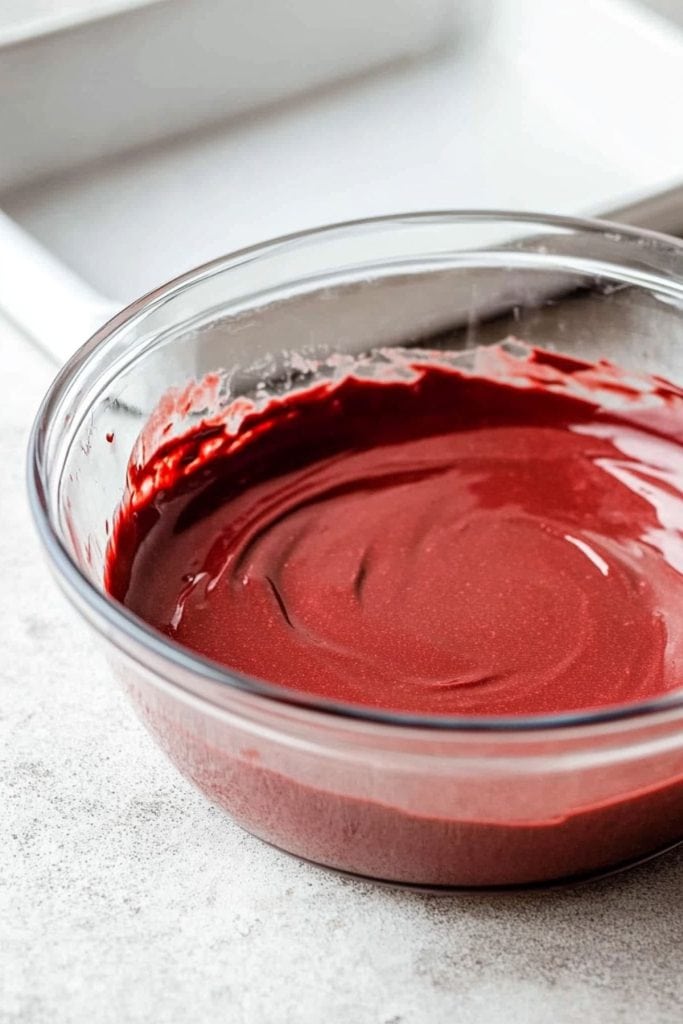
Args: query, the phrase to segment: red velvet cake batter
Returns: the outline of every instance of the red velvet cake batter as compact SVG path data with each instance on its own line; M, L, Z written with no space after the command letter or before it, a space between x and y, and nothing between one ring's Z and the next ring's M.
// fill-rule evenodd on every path
M221 418L161 447L144 467L135 469L109 554L107 588L141 617L184 645L241 672L338 701L409 712L450 715L522 715L594 708L652 697L678 685L683 677L683 544L677 527L683 523L683 451L674 435L683 425L679 390L658 382L655 392L606 365L595 367L537 350L519 359L501 348L481 353L479 370L467 371L412 355L407 380L394 372L343 376L245 411L233 434Z
M380 353L281 397L239 401L180 437L165 441L174 417L189 412L196 391L218 389L217 376L163 401L131 459L127 488L109 545L105 581L109 593L167 636L235 670L309 695L376 708L434 715L531 715L591 709L655 697L679 686L683 675L683 391L660 379L629 374L607 363L590 364L511 342L475 353L467 363L442 353ZM274 747L263 746L269 765L248 741L236 749L232 733L224 745L161 699L151 706L141 692L136 699L164 746L183 770L252 832L303 856L358 874L430 886L494 886L553 880L601 870L675 842L683 831L683 764L636 759L585 773L545 782L491 778L463 812L463 782L440 776L442 814L427 814L435 781L410 775L410 803L355 778L351 794L332 768L321 765L314 784L294 779Z

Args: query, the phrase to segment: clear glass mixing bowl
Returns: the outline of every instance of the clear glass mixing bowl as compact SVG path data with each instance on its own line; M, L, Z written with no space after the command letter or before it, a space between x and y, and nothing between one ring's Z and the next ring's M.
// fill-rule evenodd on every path
M337 352L358 353L379 345L461 350L515 335L532 343L663 375L683 384L683 246L672 239L600 223L493 213L434 213L353 223L285 238L220 259L164 286L123 311L77 352L56 378L38 414L30 445L29 487L33 513L56 578L81 615L104 639L111 661L146 724L178 768L249 831L297 855L346 872L429 889L491 888L551 884L610 872L671 847L683 838L683 690L651 702L593 713L521 719L428 719L327 704L229 671L163 638L102 591L103 560L113 513L121 497L129 453L162 393L220 369L222 384L209 403L196 397L172 428L177 435L239 394L252 394L259 384L280 391L306 383L308 361Z

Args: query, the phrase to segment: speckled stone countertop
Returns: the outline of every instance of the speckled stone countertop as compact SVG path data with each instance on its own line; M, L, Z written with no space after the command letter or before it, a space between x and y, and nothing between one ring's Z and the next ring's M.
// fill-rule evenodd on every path
M0 405L0 454L4 476L0 496L0 634L3 656L0 689L0 1023L9 1024L229 1022L233 1024L586 1024L679 1024L683 1019L683 851L606 882L562 893L495 897L428 897L346 880L288 857L245 834L179 776L152 742L115 686L93 638L66 605L49 577L31 527L24 494L24 451L30 420L52 373L48 365L7 323L0 321L3 396Z

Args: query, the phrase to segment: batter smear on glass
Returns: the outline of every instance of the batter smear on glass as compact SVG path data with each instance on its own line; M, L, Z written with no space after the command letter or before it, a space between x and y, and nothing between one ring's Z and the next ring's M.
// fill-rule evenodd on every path
M241 400L185 434L134 454L108 554L105 584L110 593L168 637L236 671L327 700L416 714L493 716L561 713L649 699L681 685L683 658L683 391L668 382L508 342L459 360L438 352L386 352L281 396L257 401Z

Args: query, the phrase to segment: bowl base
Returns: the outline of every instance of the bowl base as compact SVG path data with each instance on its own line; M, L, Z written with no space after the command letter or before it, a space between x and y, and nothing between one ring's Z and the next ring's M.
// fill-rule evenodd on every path
M430 895L479 895L510 894L532 892L550 892L582 886L601 881L641 865L672 852L683 844L683 837L648 854L621 862L595 871L566 876L561 878L541 881L484 886L431 885L377 878L339 869L304 857L287 850L245 829L251 835L275 849L286 854L296 860L347 879L374 884L382 887Z

